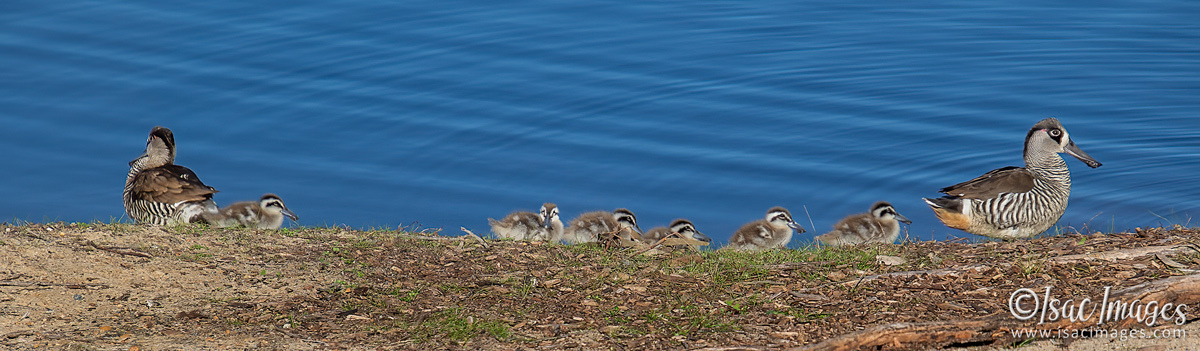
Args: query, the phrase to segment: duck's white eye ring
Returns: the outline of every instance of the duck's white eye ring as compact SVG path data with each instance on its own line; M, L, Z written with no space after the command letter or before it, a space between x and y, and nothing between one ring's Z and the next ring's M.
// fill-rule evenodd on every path
M1057 137L1061 136L1062 133L1061 130L1057 129L1051 129L1049 132L1049 134L1053 137Z

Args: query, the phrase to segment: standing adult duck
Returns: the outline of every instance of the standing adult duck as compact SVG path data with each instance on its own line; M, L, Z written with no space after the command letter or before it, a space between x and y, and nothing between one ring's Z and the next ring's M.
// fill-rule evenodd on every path
M1066 209L1071 186L1070 172L1060 153L1068 153L1094 169L1102 165L1077 146L1057 118L1047 118L1036 123L1029 131L1025 139L1023 155L1026 167L1005 167L991 171L971 180L940 189L947 195L936 199L924 198L939 220L949 227L963 230L973 234L1007 240L1028 238L1043 232L1055 224Z

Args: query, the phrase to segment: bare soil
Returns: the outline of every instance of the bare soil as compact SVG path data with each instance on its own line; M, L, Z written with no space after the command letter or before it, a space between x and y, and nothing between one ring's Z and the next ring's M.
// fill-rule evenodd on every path
M1200 270L1200 255L1189 249L1097 259L1100 252L1189 244L1200 233L1190 228L1156 228L1116 234L1066 235L1025 241L972 243L930 242L824 249L780 250L757 253L663 249L608 248L598 245L567 246L458 237L442 237L394 231L361 231L333 228L267 230L58 223L13 225L0 224L0 349L165 350L287 349L292 350L425 349L502 350L527 349L777 349L831 346L820 342L842 335L886 324L999 318L1010 314L1007 303L1015 289L1052 287L1055 296L1099 298L1109 286L1113 291ZM971 348L1005 348L1030 344L1039 349L1106 349L1200 345L1198 331L1186 338L1127 341L1104 339L1038 341L1001 336L984 343L925 342L892 344L882 349ZM1169 327L1196 330L1195 324Z

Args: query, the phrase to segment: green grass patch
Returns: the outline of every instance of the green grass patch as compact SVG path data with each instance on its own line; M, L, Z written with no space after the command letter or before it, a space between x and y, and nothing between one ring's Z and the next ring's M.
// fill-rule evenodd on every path
M415 301L418 296L420 295L420 291L412 290L414 291L400 292L396 292L392 295L397 296L398 300L406 302L410 302Z
M394 327L410 331L412 338L419 342L443 338L461 342L482 336L491 337L503 341L513 337L509 326L501 321L476 318L467 314L460 308L452 308L434 313L431 317L418 325L414 325L399 320L395 322Z
M464 341L479 335L487 335L500 340L505 340L511 336L509 326L503 322L497 321L476 320L471 317L464 316L461 310L457 309L451 309L441 313L442 320L440 324L440 329L448 338L456 340Z
M179 260L191 262L199 262L204 261L213 257L213 254L205 252L194 252L190 253L184 253L177 256ZM189 249L193 251L198 251L207 250L207 247L202 246L198 245L195 245ZM144 247L139 248L143 251L146 251L150 248Z

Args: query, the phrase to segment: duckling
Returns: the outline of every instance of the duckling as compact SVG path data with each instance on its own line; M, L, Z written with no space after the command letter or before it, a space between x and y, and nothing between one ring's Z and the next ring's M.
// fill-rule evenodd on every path
M765 218L744 225L734 233L727 248L734 250L762 250L785 247L789 243L794 231L803 234L806 230L793 220L790 212L782 207L773 207L767 211Z
M144 154L129 163L130 168L123 193L123 202L127 214L137 222L158 225L170 225L195 222L203 220L202 215L216 213L218 209L213 199L213 195L217 190L204 184L192 170L173 163L176 155L176 146L172 131L162 126L155 126L149 134Z
M660 227L654 228L644 233L643 240L648 243L653 243L677 233L682 238L697 240L706 243L711 242L711 239L696 229L693 223L685 219L676 219L671 223L669 227Z
M274 194L264 194L259 201L248 201L235 203L223 208L217 214L204 214L204 220L217 227L231 227L241 225L248 228L269 229L278 229L282 224L285 216L293 220L298 220L298 216L286 207L281 198Z
M625 240L635 240L641 236L641 228L637 225L635 216L629 209L619 208L612 212L600 211L589 212L580 215L571 221L564 236L567 242L571 244L604 241L615 237Z
M895 208L888 202L881 201L873 204L869 213L863 213L849 216L843 219L833 226L834 230L815 238L823 243L831 246L846 245L854 245L864 243L883 243L890 244L895 242L899 236L900 228L900 223L911 224L910 220L896 212Z
M517 240L548 241L556 243L562 240L564 227L559 217L559 211L555 203L547 203L542 205L539 213L520 211L509 214L499 221L489 218L488 220L494 235L499 238L507 238Z

